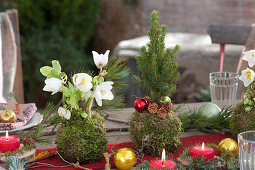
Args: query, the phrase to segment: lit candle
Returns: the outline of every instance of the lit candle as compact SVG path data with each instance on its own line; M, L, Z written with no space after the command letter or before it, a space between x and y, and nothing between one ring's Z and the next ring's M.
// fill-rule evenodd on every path
M6 131L6 135L1 137L0 138L0 152L4 153L9 151L13 151L17 150L20 146L20 141L18 137L14 136L10 136L8 135L8 131Z
M152 169L163 170L164 168L167 169L176 170L176 163L170 160L165 160L165 150L164 148L162 154L162 158L161 160L157 160L150 163L150 167L149 165L150 170Z
M210 147L206 146L204 146L204 142L203 141L202 146L195 146L190 149L189 157L190 156L191 157L196 157L200 159L202 159L202 156L205 161L207 161L213 159L215 154L214 149Z

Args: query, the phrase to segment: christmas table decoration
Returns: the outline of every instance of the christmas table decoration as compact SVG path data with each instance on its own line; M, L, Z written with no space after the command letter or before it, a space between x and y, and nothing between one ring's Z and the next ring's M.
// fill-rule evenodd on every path
M199 159L205 159L203 160L208 161L214 158L215 152L213 148L206 146L204 146L204 141L201 146L195 146L191 148L190 147L189 155L191 158L196 157Z
M36 112L37 110L35 103L21 104L18 103L17 99L11 94L9 94L13 96L9 96L8 99L7 103L1 103L0 106L0 130L11 130L23 127L24 126L30 121Z
M176 151L181 145L180 134L182 131L181 122L177 115L174 112L170 97L176 91L176 84L180 74L177 71L178 64L176 62L176 54L180 47L177 45L172 49L169 48L165 49L164 41L167 27L164 25L159 25L158 11L153 11L151 15L151 27L148 33L151 42L141 48L141 55L136 57L138 67L141 72L141 78L137 76L133 76L133 80L141 85L148 93L148 95L142 99L137 99L134 104L136 111L132 116L129 122L131 126L129 130L131 139L134 142L136 150L153 155L160 155L164 147L167 153Z
M242 70L241 76L238 78L243 82L245 87L247 87L247 89L242 95L242 101L236 105L234 109L233 114L231 117L230 128L233 135L235 138L241 132L255 129L255 123L254 125L255 117L255 84L254 80L255 74L253 70L249 68ZM251 51L246 51L243 56L242 59L248 62L249 67L253 67L255 62L254 56L255 54L255 50L249 50Z
M130 169L135 165L136 161L136 157L134 152L129 148L122 148L118 150L114 155L114 163L117 168L121 170L128 170Z
M175 162L170 160L166 160L166 155L165 150L164 148L162 152L162 156L161 160L156 160L150 163L150 167L149 165L150 170L156 169L161 170L165 169L176 170L176 164Z
M62 100L54 107L57 113L53 117L60 121L60 125L57 131L56 136L57 136L56 140L58 151L62 159L72 163L90 163L101 159L106 151L107 144L107 140L105 137L106 129L103 117L99 114L98 110L93 111L93 102L95 106L103 106L115 105L120 106L122 99L113 97L113 87L117 87L119 91L123 85L119 80L123 74L127 73L127 69L122 62L121 58L117 59L113 57L108 61L109 49L103 54L99 54L94 51L92 52L95 65L99 70L99 74L95 75L92 73L86 73L82 71L73 75L69 81L65 72L62 72L61 66L57 60L52 61L52 67L48 66L41 67L40 72L46 77L44 91L52 92L52 95L59 92L62 93ZM50 114L46 114L45 117L49 117ZM112 101L112 103L105 100ZM58 123L58 120L55 125Z

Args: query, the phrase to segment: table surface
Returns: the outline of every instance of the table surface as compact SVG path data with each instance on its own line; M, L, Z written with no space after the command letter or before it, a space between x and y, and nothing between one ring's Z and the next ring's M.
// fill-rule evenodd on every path
M117 143L130 141L129 132L128 134L127 128L129 127L127 123L126 124L127 121L135 111L134 108L122 108L124 109L119 109L112 111L110 111L106 112L107 116L105 120L106 125L109 130L106 134L107 140L108 138L108 143ZM37 149L52 148L56 147L55 141L56 139L56 135L54 134L52 135L46 136L46 138L48 138L51 143L49 144L36 144ZM202 106L206 102L201 102L203 103L192 103L182 104L181 111L183 113L190 110L196 109ZM191 129L191 130L181 133L181 137L186 137L196 135L206 135L206 133L200 132L199 131L195 129ZM16 133L20 135L28 136L32 132L28 130L23 130L25 131L13 132L14 134L12 134L13 136ZM48 127L43 130L47 132L51 131L52 127ZM177 107L181 104L177 104L173 107ZM43 110L39 110L40 113L43 113Z
M106 132L106 136L108 139L108 143L114 143L125 142L130 141L129 132L128 134L127 128L129 127L127 123L126 124L127 121L134 112L134 108L122 108L124 109L119 109L112 111L110 111L106 112L108 116L105 120L105 123L108 129L109 129L107 133ZM181 110L181 112L184 112L198 108L204 104L206 103L204 102L200 103L195 103L181 104L182 105ZM52 142L49 144L37 144L37 149L50 148L56 147L55 140L56 139L56 135L52 135L50 136L45 136ZM191 130L182 133L180 137L184 137L196 135L203 135L207 134L199 131L195 129L191 129ZM51 130L49 126L48 128L44 129L47 131ZM179 106L180 104L176 104L175 107Z

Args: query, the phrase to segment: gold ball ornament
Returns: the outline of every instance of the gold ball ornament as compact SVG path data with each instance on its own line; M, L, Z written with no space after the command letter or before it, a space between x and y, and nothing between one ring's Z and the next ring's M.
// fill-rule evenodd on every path
M116 167L121 170L128 170L130 169L135 165L136 159L135 153L129 148L121 148L123 149L119 149L114 155L114 162Z
M0 115L0 119L2 123L15 123L17 119L16 116L16 114L11 110L5 110L1 112Z
M222 150L223 148L227 150L228 151L232 152L233 155L236 156L238 155L238 145L236 141L230 138L226 138L222 140L221 141L218 146L220 146L218 147Z

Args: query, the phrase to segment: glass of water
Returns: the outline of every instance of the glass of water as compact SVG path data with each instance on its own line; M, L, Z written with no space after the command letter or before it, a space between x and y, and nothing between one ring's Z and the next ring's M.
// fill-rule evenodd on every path
M219 106L220 107L228 106L232 105L236 103L236 98L238 83L238 76L236 73L230 72L211 72L209 76L210 83L211 101L213 103Z
M239 155L239 159L240 167L241 170L254 170L255 168L255 131L247 131L240 133L238 136Z

